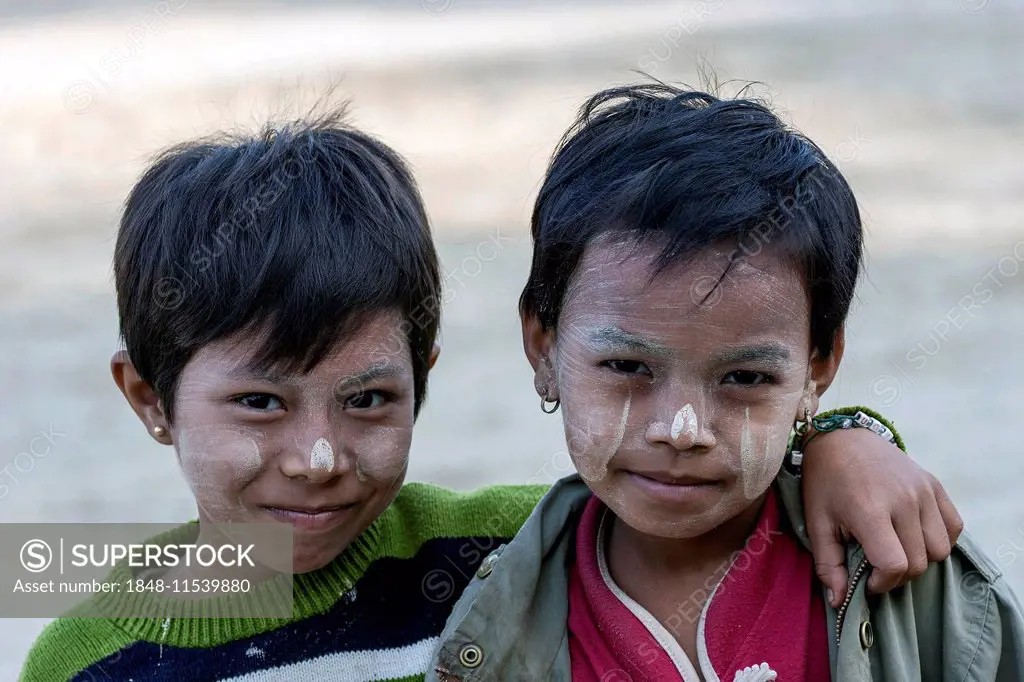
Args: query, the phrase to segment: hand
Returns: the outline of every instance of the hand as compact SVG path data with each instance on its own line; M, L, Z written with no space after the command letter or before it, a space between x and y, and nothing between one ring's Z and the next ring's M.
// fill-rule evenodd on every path
M963 521L939 481L894 445L868 430L855 428L816 435L808 444L803 461L802 489L807 527L818 577L830 592L829 602L835 608L842 604L849 581L844 544L851 536L861 544L873 569L868 580L868 590L875 594L887 592L923 574L929 562L946 560L963 529Z

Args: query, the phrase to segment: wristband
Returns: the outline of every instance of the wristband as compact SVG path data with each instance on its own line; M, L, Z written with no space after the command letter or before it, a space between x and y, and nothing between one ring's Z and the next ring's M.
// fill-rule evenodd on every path
M791 437L790 451L785 461L789 469L798 474L802 465L803 454L809 442L819 433L827 433L838 430L857 428L866 428L905 451L903 441L892 425L879 414L866 408L858 407L854 414L846 414L847 410L836 410L812 417L813 432L806 436L798 432Z

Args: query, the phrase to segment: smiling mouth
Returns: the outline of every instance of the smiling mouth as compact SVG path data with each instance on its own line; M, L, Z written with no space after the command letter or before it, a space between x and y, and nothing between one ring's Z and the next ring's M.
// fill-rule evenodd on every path
M279 520L291 524L294 528L306 530L325 530L331 528L344 520L357 505L353 504L312 509L292 508L285 508L266 506L262 507Z
M647 496L661 503L680 504L693 503L700 499L719 490L722 485L721 481L684 476L679 478L659 473L648 473L626 472L632 483Z
M634 472L632 471L628 474L646 479L650 481L666 485L681 486L711 486L720 484L720 480L695 477L685 475L679 476L675 476L665 473Z

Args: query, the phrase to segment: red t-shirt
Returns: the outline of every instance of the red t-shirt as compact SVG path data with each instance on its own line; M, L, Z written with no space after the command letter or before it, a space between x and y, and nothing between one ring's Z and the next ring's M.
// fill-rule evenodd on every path
M781 531L781 514L774 491L769 492L754 532L701 609L701 595L682 605L662 624L628 596L611 579L604 558L602 521L612 522L611 512L594 496L588 501L577 532L575 561L570 570L568 631L573 682L641 682L647 680L697 682L696 669L701 671L706 682L760 682L769 680L821 682L830 680L830 673L825 606L810 554L789 534ZM690 661L671 632L685 619L698 620L698 661Z

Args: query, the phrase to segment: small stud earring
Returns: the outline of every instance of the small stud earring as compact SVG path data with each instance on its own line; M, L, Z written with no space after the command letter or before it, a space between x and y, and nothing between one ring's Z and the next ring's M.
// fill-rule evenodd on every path
M167 430L162 426L157 425L152 428L152 434L157 438L162 438L167 434Z

